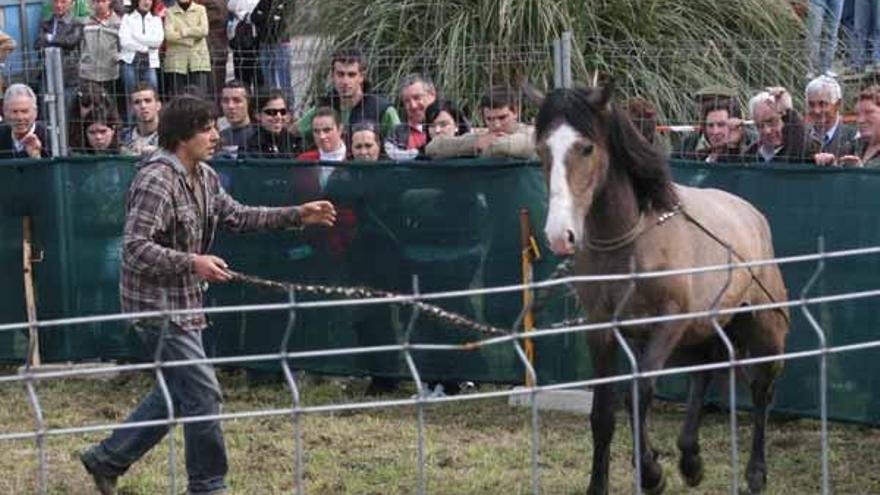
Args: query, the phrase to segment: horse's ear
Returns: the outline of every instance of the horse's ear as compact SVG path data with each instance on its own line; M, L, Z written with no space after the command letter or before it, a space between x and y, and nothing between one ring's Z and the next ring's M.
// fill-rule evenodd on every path
M604 109L608 108L612 96L614 92L615 86L613 80L607 80L604 84L593 89L588 98L588 102L595 108L600 109Z
M539 107L542 105L545 98L545 94L536 87L530 83L527 79L523 77L520 81L520 85L527 99L534 104Z

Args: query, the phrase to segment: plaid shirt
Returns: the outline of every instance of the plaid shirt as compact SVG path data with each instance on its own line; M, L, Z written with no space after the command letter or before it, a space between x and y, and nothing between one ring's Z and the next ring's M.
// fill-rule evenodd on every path
M202 308L206 286L191 269L195 255L209 252L217 226L236 232L300 227L297 207L268 208L244 206L234 200L221 186L216 172L206 164L200 163L197 170L204 206L204 215L194 192L187 184L187 172L175 155L161 149L140 164L128 192L120 274L120 288L122 311L129 312ZM203 312L184 315L173 315L170 320L185 330L198 330L207 327L207 320ZM163 291L168 304L163 306Z

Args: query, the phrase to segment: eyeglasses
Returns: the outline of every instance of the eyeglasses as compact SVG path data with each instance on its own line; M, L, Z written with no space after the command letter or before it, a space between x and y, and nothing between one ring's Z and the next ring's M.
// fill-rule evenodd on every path
M269 116L283 116L287 115L288 111L287 109L283 108L274 109L272 108L268 108L262 110L263 113Z

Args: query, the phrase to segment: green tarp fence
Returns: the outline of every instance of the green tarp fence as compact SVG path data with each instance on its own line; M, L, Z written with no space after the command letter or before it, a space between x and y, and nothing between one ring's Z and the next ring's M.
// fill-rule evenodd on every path
M284 205L328 195L337 204L344 220L337 229L221 236L213 251L239 271L272 279L340 286L364 286L405 293L412 292L413 275L417 275L420 293L520 283L519 209L528 207L539 240L546 211L545 184L539 167L532 162L464 161L346 166L330 172L323 194L303 189L303 174L314 172L302 164L248 161L215 163L230 194L248 204ZM132 160L71 158L62 160L0 163L0 291L0 323L26 320L22 274L22 216L33 217L35 242L45 259L34 268L39 319L118 313L118 262L125 193L134 171ZM880 245L880 173L868 170L823 169L806 166L711 166L686 162L672 164L676 178L681 183L728 190L749 199L770 218L777 256L816 252L818 236L824 235L826 250ZM411 312L394 305L299 310L289 350L327 349L393 343L401 336ZM879 424L880 350L860 350L829 356L829 414L836 419ZM41 329L41 353L44 361L135 360L143 358L136 337L120 322ZM480 382L521 383L524 371L509 343L475 352L420 352L414 356L424 379L466 379ZM205 339L209 354L244 355L278 351L288 320L287 312L226 313L215 317ZM878 340L876 300L860 299L812 307L832 346ZM590 378L591 370L583 334L570 334L538 339L536 363L540 384ZM808 416L818 414L819 376L817 358L789 361L777 390L775 410ZM880 256L829 260L811 296L877 289ZM292 363L302 369L335 374L409 376L400 354L314 358ZM521 308L520 292L437 301L446 308L501 327L510 327ZM230 283L210 289L208 306L282 302L286 296ZM413 336L413 342L462 342L479 336L420 317ZM26 352L26 332L0 332L0 362L21 363ZM793 351L817 348L817 338L797 309L786 349ZM561 292L537 318L539 327L576 315L576 305ZM795 299L817 266L813 262L782 266L790 295ZM542 243L544 258L535 265L536 279L544 279L558 263ZM681 378L662 379L662 392L669 397L681 397L685 384ZM256 364L274 370L278 363L265 362ZM745 386L740 396L747 402Z

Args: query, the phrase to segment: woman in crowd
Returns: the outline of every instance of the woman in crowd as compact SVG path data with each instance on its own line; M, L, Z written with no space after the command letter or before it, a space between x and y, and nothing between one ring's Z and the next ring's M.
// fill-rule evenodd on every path
M131 11L122 18L119 32L121 73L126 95L128 98L140 82L147 82L154 88L159 88L158 82L157 71L160 65L159 51L164 39L164 31L162 19L152 13L154 0L136 0Z
M255 117L259 124L256 130L248 140L246 144L243 156L251 158L281 158L294 159L300 152L300 142L288 129L291 119L290 112L283 92L274 88L261 97L256 98L259 111Z
M450 100L442 99L437 99L434 103L428 106L425 111L425 117L428 124L429 140L439 136L452 137L466 134L471 131L470 124L463 114Z
M873 85L861 91L856 107L859 138L844 147L844 153L838 160L838 165L854 167L880 168L880 85Z
M121 125L118 113L114 109L102 108L97 108L89 112L87 116L78 127L77 132L82 135L84 145L81 149L72 151L84 154L118 154L120 150L118 135Z
M382 149L380 143L382 142L376 125L371 122L362 122L354 125L351 130L351 143L350 148L352 160L361 161L376 161L380 159Z
M184 86L191 84L207 89L211 68L211 63L207 40L209 30L207 13L205 7L190 0L178 0L175 4L169 7L166 12L164 32L166 48L164 63L164 71L166 79L166 90L176 96Z
M102 85L84 80L73 96L73 100L68 110L68 147L75 152L87 148L86 133L82 129L85 121L94 110L118 113L115 101L106 91Z

